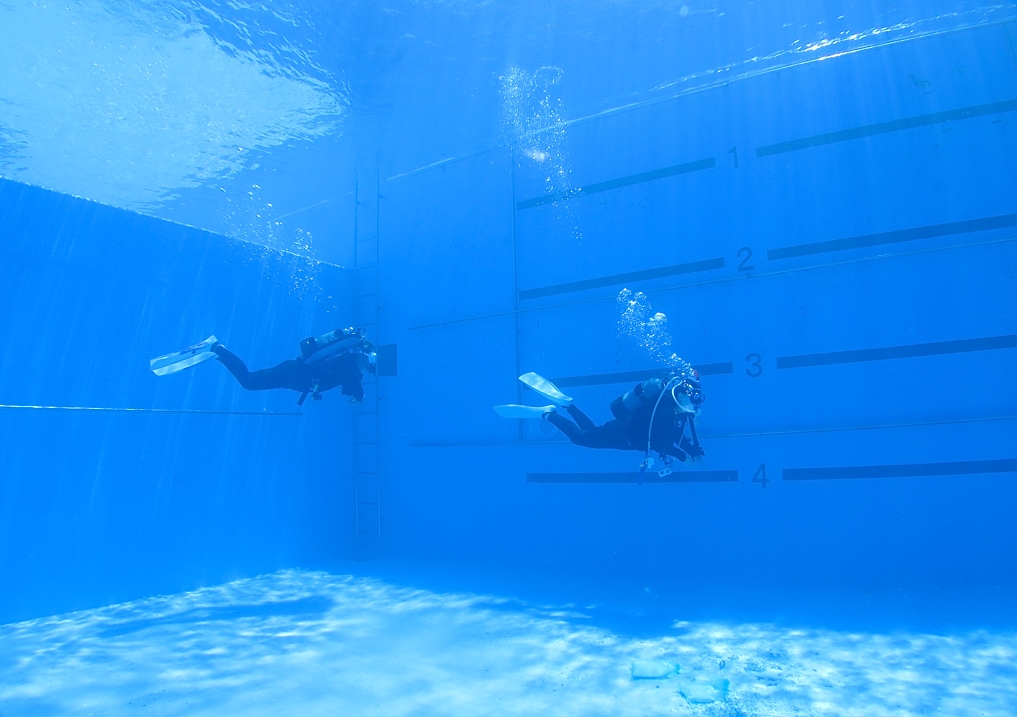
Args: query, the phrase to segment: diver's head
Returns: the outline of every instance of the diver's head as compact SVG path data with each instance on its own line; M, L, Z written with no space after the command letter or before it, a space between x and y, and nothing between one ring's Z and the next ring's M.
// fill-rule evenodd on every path
M698 371L692 369L692 376L680 376L672 379L672 385L671 394L680 410L687 413L698 414L705 399L699 379Z

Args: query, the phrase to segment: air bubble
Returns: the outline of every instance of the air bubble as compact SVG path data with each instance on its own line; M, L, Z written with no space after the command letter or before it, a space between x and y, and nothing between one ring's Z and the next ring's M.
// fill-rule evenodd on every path
M639 345L655 364L668 367L681 377L692 379L694 375L691 365L678 356L672 349L672 337L667 326L667 316L662 312L654 312L648 297L643 292L633 292L626 288L620 291L617 298L620 311L618 326L619 332Z

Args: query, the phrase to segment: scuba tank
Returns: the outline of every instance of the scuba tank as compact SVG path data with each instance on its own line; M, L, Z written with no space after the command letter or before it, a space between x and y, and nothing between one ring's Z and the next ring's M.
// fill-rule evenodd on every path
M664 381L659 378L652 378L638 384L631 390L615 399L610 405L610 409L615 418L623 422L631 422L644 407L655 405L664 390Z
M343 329L336 329L317 337L308 337L300 342L301 357L305 362L312 363L340 353L353 347L363 340L364 336L362 331L351 327Z
M331 360L345 354L356 354L357 367L362 371L366 370L373 373L376 360L373 344L366 340L366 335L363 330L351 328L337 329L317 337L309 337L299 342L301 354L298 360L309 366L314 373L309 390L303 392L296 404L301 407L309 394L316 401L321 399L319 375L323 372L328 373Z

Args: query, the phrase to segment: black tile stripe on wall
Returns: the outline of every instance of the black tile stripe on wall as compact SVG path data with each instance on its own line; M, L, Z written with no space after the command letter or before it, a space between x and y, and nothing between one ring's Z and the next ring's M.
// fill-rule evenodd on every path
M1017 110L1017 99L979 105L868 125L850 129L826 133L800 139L768 145L757 148L756 154L759 158L867 137L953 121L1009 112Z
M724 257L631 272L519 291L519 300L525 300L626 284L638 281L644 281L707 271L724 268L726 264Z
M647 370L609 373L557 378L551 380L560 387L568 387L638 383L653 378L662 378L668 376L668 371L664 369L651 369ZM694 366L701 376L729 374L733 373L733 362L722 362L721 363L701 364Z
M528 483L603 484L652 483L738 482L738 470L716 471L684 471L679 469L666 476L660 476L655 472L649 471L641 476L638 472L610 473L526 473L526 479Z
M990 474L1017 472L1017 459L1004 459L1000 460L988 460L934 463L818 468L784 468L781 477L786 481L895 478Z
M1000 336L897 346L780 357L776 359L777 369L787 369L897 359L1015 348L1017 348L1017 334Z
M573 189L545 195L517 202L516 209L520 211L576 197L584 196L629 186L653 181L712 168L716 166L715 158L710 158L627 176L603 182L591 184Z
M1017 226L1017 213L996 216L899 230L804 244L767 250L767 260L778 260L838 251L899 243L924 239L986 231Z

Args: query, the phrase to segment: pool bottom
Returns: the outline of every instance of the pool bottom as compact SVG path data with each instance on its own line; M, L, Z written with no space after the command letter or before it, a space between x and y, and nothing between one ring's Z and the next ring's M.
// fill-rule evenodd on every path
M647 715L662 714L747 715L902 715L914 713L1008 715L1017 714L1017 685L1011 670L1017 651L1017 632L974 630L944 634L893 631L888 633L781 627L771 623L678 621L652 635L624 636L598 624L583 607L536 604L502 597L404 587L390 580L294 570L184 593L0 626L0 715L118 715L139 713L173 715L469 715L494 714Z

